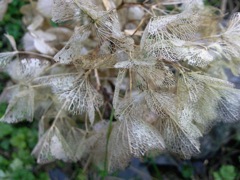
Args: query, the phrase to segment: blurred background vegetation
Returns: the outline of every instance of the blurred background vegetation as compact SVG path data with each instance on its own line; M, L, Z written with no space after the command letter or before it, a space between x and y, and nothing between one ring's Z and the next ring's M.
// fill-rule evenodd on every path
M25 122L14 125L0 123L0 179L13 180L45 180L50 179L59 180L74 179L78 180L91 179L112 179L116 178L129 179L187 179L203 179L226 180L236 180L240 179L240 123L227 125L220 124L213 129L209 134L202 139L202 153L197 157L184 161L170 155L165 154L153 159L147 158L140 162L139 160L133 159L130 167L123 171L110 175L105 172L97 170L89 175L76 164L68 164L61 162L57 162L46 165L38 165L35 159L30 155L33 148L37 142L37 123L30 123ZM25 29L22 23L22 16L20 12L20 7L27 3L27 0L13 0L9 6L8 10L0 24L0 52L12 50L3 33L8 33L14 37L18 45L18 48L21 49L21 39L24 33ZM230 15L234 8L235 10L240 4L239 0L227 0L226 7L226 13ZM0 93L9 79L6 74L0 72ZM205 0L205 4L221 8L222 0ZM240 79L229 74L229 79L238 86L240 83ZM4 114L7 104L0 104L0 117Z

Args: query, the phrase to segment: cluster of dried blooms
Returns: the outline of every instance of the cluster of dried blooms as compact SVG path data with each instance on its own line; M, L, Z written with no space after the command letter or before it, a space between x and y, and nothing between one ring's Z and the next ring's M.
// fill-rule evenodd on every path
M32 153L39 163L47 163L59 159L67 162L74 161L80 161L87 164L94 164L112 171L126 167L132 157L140 158L148 154L160 153L166 150L184 158L189 158L199 152L199 140L216 122L234 122L240 119L240 93L227 79L224 72L224 68L230 68L235 75L240 75L240 12L233 15L225 27L221 24L223 16L219 10L212 7L205 7L201 0L164 1L160 0L140 2L136 0L40 0L24 6L21 10L24 15L23 21L28 31L23 38L24 51L19 51L11 35L6 35L15 51L0 53L0 64L3 70L10 75L11 80L1 96L1 101L6 101L8 105L5 115L1 118L1 122L16 123L24 120L31 121L35 120L39 121L39 141ZM59 25L52 26L50 19ZM7 6L8 1L0 1ZM171 5L172 10L166 9Z

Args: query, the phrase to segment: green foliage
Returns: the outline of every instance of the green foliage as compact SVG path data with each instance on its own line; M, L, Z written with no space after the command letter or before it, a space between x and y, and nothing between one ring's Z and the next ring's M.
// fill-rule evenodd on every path
M6 136L11 135L11 134L13 131L13 127L8 125L9 124L5 124L1 123L1 124L0 138L2 138ZM0 107L4 106L6 105L1 105Z
M193 173L194 169L193 166L188 165L184 165L182 169L182 175L185 179L189 179L193 177Z
M214 0L210 1L208 0L204 0L204 2L206 5L219 6L221 5L221 1L219 0Z
M85 173L81 170L79 170L76 177L76 180L87 180L87 177Z
M4 88L6 81L10 80L9 79L9 77L6 73L0 72L0 92L2 92ZM1 115L0 113L1 117L4 113L4 111L0 110L1 112L0 111ZM1 47L1 43L0 41L0 45Z
M214 172L213 175L215 180L235 180L237 176L237 171L236 167L235 167L231 165L222 165L220 169L219 170Z
M239 131L237 132L236 133L235 139L238 141L239 141L240 144L240 132Z
M2 21L0 21L0 49L11 49L11 48L6 38L3 37L4 34L7 33L13 36L18 44L18 46L24 33L24 27L22 23L22 15L20 11L19 10L23 5L27 3L27 1L23 0L22 1L16 0L12 0L12 3L9 4L8 9Z
M35 129L25 127L21 126L14 126L4 123L0 123L0 179L13 180L17 179L32 180L38 179L41 180L45 180L49 179L46 172L39 172L35 173L31 170L37 166L34 158L30 155L33 148L37 141L37 130ZM2 116L7 106L6 104L0 104L0 115Z

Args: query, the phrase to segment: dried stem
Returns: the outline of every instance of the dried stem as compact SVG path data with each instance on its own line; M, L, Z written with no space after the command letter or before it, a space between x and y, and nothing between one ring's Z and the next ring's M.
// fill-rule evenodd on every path
M97 83L97 88L95 88L99 91L101 87L101 84L99 76L98 71L97 69L94 69L94 72Z
M20 51L16 51L16 53L21 54L30 55L37 56L51 60L53 60L53 57L46 55L32 52Z
M221 10L223 14L225 13L227 4L227 0L222 0L221 6Z

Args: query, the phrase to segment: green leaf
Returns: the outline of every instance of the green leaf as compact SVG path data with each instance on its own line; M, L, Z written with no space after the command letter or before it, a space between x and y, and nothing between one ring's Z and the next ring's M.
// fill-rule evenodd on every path
M214 180L222 180L222 179L219 173L218 172L214 172L213 174Z
M1 156L0 157L0 165L1 169L7 170L5 169L8 168L9 164L10 164L9 159L8 161L5 157ZM0 173L1 174L1 171ZM1 178L1 175L0 176Z
M216 171L213 173L214 179L215 180L235 180L236 176L237 176L236 167L232 165L222 165L220 169L218 170L220 171Z
M182 173L183 177L188 179L192 177L193 175L193 167L189 165L184 165L182 169Z
M76 178L78 180L87 180L88 179L85 173L81 170L78 172L78 174ZM101 177L102 177L102 176L101 175ZM104 175L104 177L105 177L105 176Z
M48 174L46 173L40 173L38 177L36 178L39 180L50 180Z
M0 116L1 118L4 114L6 110L8 105L6 104L8 103L1 103L0 106ZM1 84L1 91L3 89ZM1 126L1 125L4 123L0 123L0 128Z
M16 158L16 160L15 158L11 164L10 163L10 168L14 171L23 167L23 163L20 159Z
M20 149L25 149L27 147L26 138L25 134L21 133L18 134L14 136L12 136L12 138L10 140L11 145Z
M236 140L240 142L240 132L237 132L235 138Z
M32 130L34 129L27 129L26 136L27 134L27 143L29 148L32 149L34 148L37 143L38 139L38 133L36 129Z
M236 172L236 168L234 166L230 165L223 165L220 169L220 173L223 179L234 180L237 174Z
M29 149L23 150L24 149L19 149L19 150L14 153L13 153L12 157L17 159L17 158L21 160L24 164L24 166L26 166L34 164L35 161L33 157L30 155L31 153Z
M0 147L4 150L8 151L10 146L10 144L9 139L5 139L1 141L0 142Z
M17 180L17 179L32 180L36 180L36 179L33 174L33 173L27 170L22 168L23 169L18 169L11 174L11 179Z
M13 127L11 125L3 123L0 123L0 139L1 139L8 135L12 135L11 134L13 131ZM0 112L1 110L1 105L0 107Z
M0 179L6 178L6 173L2 170L0 168Z

